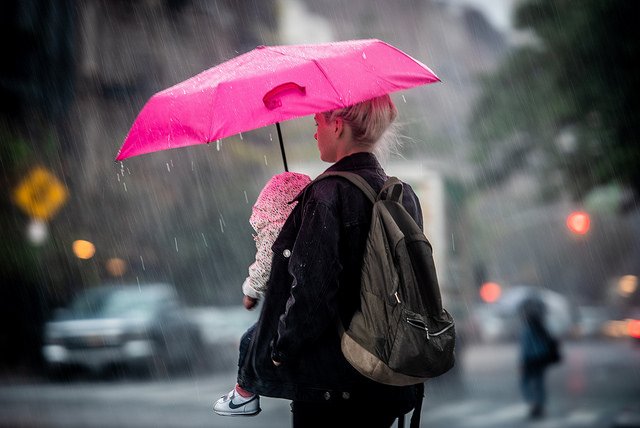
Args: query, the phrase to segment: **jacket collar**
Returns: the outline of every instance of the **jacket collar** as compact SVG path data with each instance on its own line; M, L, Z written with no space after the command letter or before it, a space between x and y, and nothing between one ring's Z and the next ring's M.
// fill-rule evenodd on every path
M344 157L325 170L328 171L352 171L362 169L382 170L382 167L373 153L365 152L359 152Z
M359 152L344 157L325 170L325 172L330 171L353 171L365 169L375 171L382 176L384 176L384 171L374 154L367 152ZM293 198L289 203L301 200L306 191L314 182L312 181Z

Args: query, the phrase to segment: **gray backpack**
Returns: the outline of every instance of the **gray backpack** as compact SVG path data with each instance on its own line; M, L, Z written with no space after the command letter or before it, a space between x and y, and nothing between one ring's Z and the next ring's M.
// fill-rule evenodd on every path
M399 386L418 384L447 372L454 364L455 327L453 318L442 306L439 287L432 255L432 247L420 228L402 205L403 184L395 176L388 179L378 195L359 174L344 172L328 172L319 176L315 181L331 176L339 176L348 180L362 190L373 203L372 220L363 259L360 298L360 308L355 313L348 327L340 325L342 353L351 365L363 375L380 383Z

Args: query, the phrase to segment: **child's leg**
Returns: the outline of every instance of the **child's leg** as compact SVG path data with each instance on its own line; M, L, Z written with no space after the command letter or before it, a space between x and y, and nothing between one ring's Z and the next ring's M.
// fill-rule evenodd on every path
M216 413L223 416L252 416L257 414L261 411L259 402L260 397L252 392L247 390L237 384L227 395L223 396L215 402L213 408ZM243 334L240 342L239 351L239 360L238 365L241 366L248 353L248 352L256 325L255 324Z
M241 338L239 346L239 355L238 366L241 367L246 356L256 328L257 327L257 323L250 327L243 335ZM243 388L237 383L235 388L238 393L239 394L244 397L250 397L254 393Z
M239 346L239 353L238 366L241 367L249 349L249 346L252 340L257 324L255 324L248 328L246 332L242 335Z
M238 394L245 398L248 398L254 395L255 394L251 392L246 390L243 388L238 384L236 384L235 389Z

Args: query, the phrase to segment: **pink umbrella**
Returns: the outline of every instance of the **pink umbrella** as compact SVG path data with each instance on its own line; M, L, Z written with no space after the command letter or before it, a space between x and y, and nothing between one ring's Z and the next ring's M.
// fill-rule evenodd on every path
M277 126L284 163L287 169L279 122L347 106L391 92L440 81L438 77L425 65L396 48L380 40L370 39L311 45L261 46L212 68L152 96L134 122L116 158L120 161L133 156L163 150L211 142L246 131L273 124Z

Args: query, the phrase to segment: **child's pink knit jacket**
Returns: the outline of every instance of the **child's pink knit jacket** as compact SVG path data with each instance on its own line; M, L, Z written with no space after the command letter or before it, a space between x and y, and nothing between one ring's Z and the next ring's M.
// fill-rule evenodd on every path
M257 250L255 261L249 268L249 275L245 280L242 286L242 290L245 295L257 299L261 299L266 289L266 284L270 273L273 254L271 248L281 229L296 203L289 203L311 180L309 176L299 173L285 172L274 176L270 179L260 193L253 207L250 223L256 232L254 236Z

